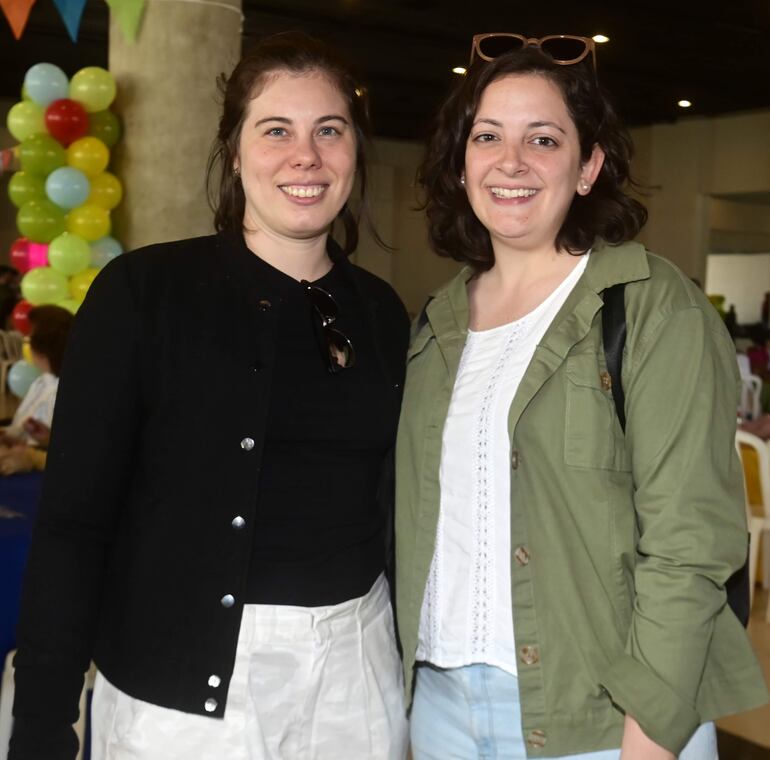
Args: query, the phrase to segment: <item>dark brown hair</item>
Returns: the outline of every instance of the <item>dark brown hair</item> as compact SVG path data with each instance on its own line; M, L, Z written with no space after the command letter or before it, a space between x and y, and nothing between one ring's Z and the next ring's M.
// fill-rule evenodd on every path
M258 95L266 80L272 74L283 71L299 74L319 72L327 76L346 101L352 121L356 139L356 171L359 182L360 202L357 214L353 214L346 202L336 219L343 225L345 236L343 251L346 256L354 251L358 242L358 223L361 216L367 214L366 203L367 178L365 149L370 137L370 127L365 89L359 84L350 67L336 52L321 41L299 32L285 32L268 37L244 54L230 76L220 75L218 84L223 97L223 108L217 135L208 164L207 183L210 202L215 213L214 226L217 231L242 232L245 206L245 199L241 182L232 169L238 154L239 138L250 101ZM218 187L214 188L213 176L218 163L219 167Z
M626 194L623 188L630 181L630 165L633 149L630 136L618 117L607 95L599 85L588 62L575 65L557 65L533 46L517 52L506 54L492 61L477 60L466 75L458 82L439 111L418 176L424 192L424 208L428 215L430 243L437 254L470 264L478 270L488 270L495 262L489 233L474 214L460 180L464 167L466 144L483 92L492 83L509 75L532 74L543 76L559 88L578 132L582 161L588 160L596 143L605 151L605 161L590 193L585 196L576 194L555 241L557 249L579 254L591 247L598 236L615 245L634 237L646 222L647 212L643 205Z
M31 350L43 356L48 360L52 374L59 376L67 340L74 318L69 311L61 307L53 305L43 305L34 307L30 310L28 316L31 327L29 340Z

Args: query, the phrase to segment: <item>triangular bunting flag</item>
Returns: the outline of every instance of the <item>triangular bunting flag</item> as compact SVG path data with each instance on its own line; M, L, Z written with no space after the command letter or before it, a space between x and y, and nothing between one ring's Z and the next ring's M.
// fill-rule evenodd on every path
M105 0L115 15L116 20L126 40L130 42L135 42L145 3L145 0Z
M26 26L30 12L36 0L0 0L0 6L6 17L16 40L20 39Z
M77 38L82 15L86 0L54 0L54 3L64 23L70 37L73 42L77 42Z

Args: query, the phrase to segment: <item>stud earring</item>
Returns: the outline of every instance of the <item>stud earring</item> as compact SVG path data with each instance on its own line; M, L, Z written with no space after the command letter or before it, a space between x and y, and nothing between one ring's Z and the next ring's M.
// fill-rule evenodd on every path
M581 184L581 189L586 195L591 189L591 184L586 181L582 181Z
M465 184L465 176L463 175L461 175L460 180L460 184L464 186Z
M235 176L236 177L240 177L240 169L238 166L234 166L236 167L233 167L233 172Z

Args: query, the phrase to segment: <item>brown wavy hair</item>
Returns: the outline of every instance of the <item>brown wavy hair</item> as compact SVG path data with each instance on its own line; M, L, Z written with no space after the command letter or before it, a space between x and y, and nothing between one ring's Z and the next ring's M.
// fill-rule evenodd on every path
M356 139L356 169L360 199L357 213L353 213L346 201L337 218L344 231L343 253L350 256L358 244L358 222L363 215L371 226L366 202L367 170L365 150L371 135L365 87L360 85L349 64L334 50L321 41L300 32L283 32L266 38L244 54L229 77L220 73L218 84L223 101L218 131L208 162L207 183L209 201L214 213L215 230L242 234L246 198L241 183L233 168L238 154L239 139L250 101L259 94L269 76L282 71L297 74L320 72L327 76L346 101L351 117ZM373 229L375 239L380 243L379 238Z
M464 168L466 144L483 92L491 83L510 75L533 74L543 76L559 88L578 132L582 160L588 160L596 143L605 151L605 161L590 193L585 196L576 194L555 240L556 249L580 254L591 247L598 236L614 245L634 238L647 220L647 211L641 203L625 194L624 187L631 184L630 169L633 147L629 133L620 120L607 94L600 86L589 64L558 65L533 46L501 56L492 61L477 60L465 76L460 79L439 111L428 143L424 160L418 171L418 181L424 193L423 207L428 215L430 244L438 255L468 263L479 271L488 270L495 262L489 233L474 214L460 180Z

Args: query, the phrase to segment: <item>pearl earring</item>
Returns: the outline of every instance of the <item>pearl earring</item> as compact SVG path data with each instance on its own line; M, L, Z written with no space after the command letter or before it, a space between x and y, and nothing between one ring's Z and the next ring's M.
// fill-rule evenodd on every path
M582 181L581 184L581 190L585 193L587 194L591 189L591 184L590 184L586 181Z
M460 184L464 186L465 184L465 179L464 175L460 177Z
M233 167L233 172L235 176L236 177L240 177L240 169L238 166L234 166L236 167Z

